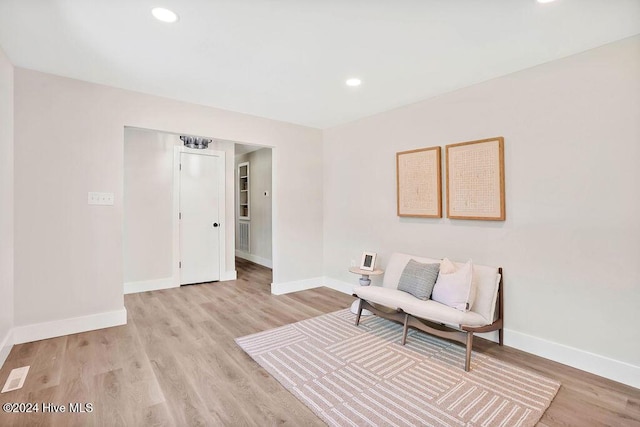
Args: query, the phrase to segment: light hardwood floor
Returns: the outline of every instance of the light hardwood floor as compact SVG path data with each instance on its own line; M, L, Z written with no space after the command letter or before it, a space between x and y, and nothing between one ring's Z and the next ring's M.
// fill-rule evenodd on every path
M238 259L238 281L189 286L168 290L125 295L128 325L83 333L15 346L0 372L0 386L4 383L11 369L31 364L28 378L22 390L0 394L0 402L45 402L65 405L71 402L93 403L93 413L73 414L66 413L8 414L0 412L0 426L88 426L97 425L150 426L154 425L251 426L279 425L304 426L325 425L318 418L243 352L234 342L234 338L347 307L354 300L350 296L324 288L277 296L270 295L271 270ZM474 349L561 381L563 386L538 425L545 426L588 426L593 425L640 426L640 391L569 367L476 338Z

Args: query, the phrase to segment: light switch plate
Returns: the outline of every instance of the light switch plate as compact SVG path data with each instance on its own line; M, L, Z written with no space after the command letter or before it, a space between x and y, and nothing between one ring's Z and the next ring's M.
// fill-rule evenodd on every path
M112 193L101 193L100 198L101 205L113 205L114 203L114 194Z
M101 205L105 206L114 204L114 193L102 192L88 192L88 205Z

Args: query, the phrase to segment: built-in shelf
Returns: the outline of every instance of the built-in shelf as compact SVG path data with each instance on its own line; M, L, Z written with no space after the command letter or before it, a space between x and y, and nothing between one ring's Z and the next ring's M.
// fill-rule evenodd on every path
M239 164L238 165L238 186L239 190L238 201L239 220L250 220L250 175L249 162L244 162Z

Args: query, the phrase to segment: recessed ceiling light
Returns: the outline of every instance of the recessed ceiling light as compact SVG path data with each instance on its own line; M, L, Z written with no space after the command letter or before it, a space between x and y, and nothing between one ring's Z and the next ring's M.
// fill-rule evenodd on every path
M170 23L175 23L178 19L178 15L174 12L168 9L160 7L155 7L157 8L153 8L151 12L154 17L160 21Z
M357 78L350 78L345 82L347 86L349 86L353 87L361 85L361 80Z
M556 0L537 0L538 3L550 3Z

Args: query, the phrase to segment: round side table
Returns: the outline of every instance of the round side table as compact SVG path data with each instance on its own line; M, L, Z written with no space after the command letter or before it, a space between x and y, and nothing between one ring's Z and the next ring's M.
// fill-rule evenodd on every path
M374 269L373 271L365 270L355 267L349 268L349 272L361 275L359 282L361 286L369 286L371 282L369 276L379 275L385 272L381 269ZM355 300L352 304L350 310L353 314L357 314L359 300ZM371 315L373 314L370 310L362 309L362 315Z

